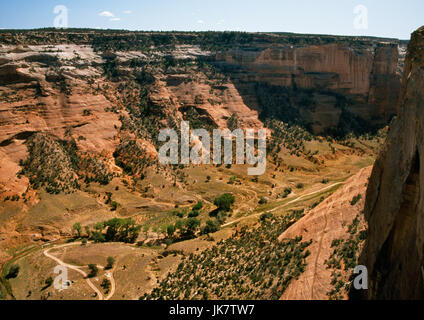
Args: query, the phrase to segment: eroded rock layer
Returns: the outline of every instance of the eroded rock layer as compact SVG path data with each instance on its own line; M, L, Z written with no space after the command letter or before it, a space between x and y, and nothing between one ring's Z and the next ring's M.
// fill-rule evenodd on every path
M307 264L304 273L302 273L297 281L293 281L288 287L281 299L286 300L324 300L332 298L331 292L335 286L333 273L338 272L348 278L352 270L344 264L340 266L340 270L329 264L335 248L334 243L343 241L349 238L353 228L349 227L355 223L357 228L355 234L366 229L363 214L364 198L368 179L370 175L372 166L362 169L348 180L335 193L309 212L301 219L282 234L278 240L302 236L303 240L312 242L308 249L310 253L306 260ZM340 292L341 296L336 298L346 298L346 292ZM359 200L355 203L351 202L355 197ZM358 249L363 248L358 240Z
M424 186L424 174L421 169L424 165L424 108L424 27L413 34L408 50L398 113L384 148L375 165L368 188L365 210L366 217L369 223L369 232L366 249L361 260L368 268L370 279L370 287L366 298L375 299L422 299L424 295L423 277L424 251Z

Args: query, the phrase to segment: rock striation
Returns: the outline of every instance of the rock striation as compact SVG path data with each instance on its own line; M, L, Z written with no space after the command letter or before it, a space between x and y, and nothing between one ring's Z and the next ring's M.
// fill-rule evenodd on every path
M329 292L333 289L332 279L332 275L335 271L347 273L344 269L339 271L328 267L326 262L330 259L333 249L332 243L340 239L347 239L349 234L346 230L351 223L358 218L360 230L366 229L366 225L362 214L367 181L371 173L372 167L366 167L350 178L332 195L325 200L315 208L310 211L301 219L282 234L279 238L280 241L286 238L302 237L304 241L313 241L308 248L310 254L306 260L307 264L305 270L296 281L291 282L281 298L283 300L327 300ZM355 204L351 205L351 200L357 195L361 195L361 199Z
M392 126L384 148L376 162L370 179L365 206L365 213L369 226L368 239L361 260L368 268L370 284L365 298L372 299L422 299L424 295L423 275L424 255L424 187L424 171L420 169L424 167L424 69L424 26L413 34L408 49L405 66L401 95L397 117Z
M371 43L362 48L355 48L345 43L331 43L320 45L286 46L269 46L253 50L240 48L216 54L216 60L222 63L226 69L233 70L232 77L241 82L240 86L249 82L263 82L270 85L292 89L291 97L307 94L311 97L294 102L292 107L299 109L304 122L310 125L315 133L322 133L327 129L337 126L340 120L343 108L373 125L381 125L388 121L396 112L394 101L398 100L401 76L398 71L398 66L403 60L401 47L393 43Z

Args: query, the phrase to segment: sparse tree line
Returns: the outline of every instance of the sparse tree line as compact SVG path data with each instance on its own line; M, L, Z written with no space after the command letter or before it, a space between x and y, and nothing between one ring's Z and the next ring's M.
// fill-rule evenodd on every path
M200 215L200 211L204 206L202 202L200 201L192 207L190 212L187 213L186 210L180 211L175 211L174 213L179 219L173 224L162 226L162 232L166 234L168 238L167 240L176 241L180 241L194 238L198 235L208 235L216 232L220 230L220 226L225 222L227 215L235 201L235 197L231 194L227 193L215 198L214 203L217 208L209 213L210 218L202 227L201 222L197 217ZM183 219L186 214L187 214L187 219Z
M115 218L104 222L100 222L96 224L91 228L88 226L85 227L85 233L83 233L83 229L80 223L76 223L72 228L76 239L82 238L94 241L95 243L110 242L115 242L134 243L137 239L141 230L141 226L136 224L136 223L132 218L124 219Z

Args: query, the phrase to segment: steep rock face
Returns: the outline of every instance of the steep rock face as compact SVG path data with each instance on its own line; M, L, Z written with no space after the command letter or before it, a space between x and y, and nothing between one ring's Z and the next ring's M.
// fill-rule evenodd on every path
M327 266L326 261L330 259L331 254L334 249L332 245L333 241L340 239L347 239L349 234L346 230L357 216L361 230L365 228L364 218L362 213L367 181L371 173L371 166L361 170L353 176L331 196L309 212L300 220L288 229L280 236L279 240L301 236L304 241L312 240L311 244L308 248L310 255L306 258L307 265L304 273L301 274L298 280L291 282L281 299L286 300L325 300L329 298L328 294L333 289L332 278L333 272L337 271ZM362 197L356 204L351 205L351 200L360 194ZM344 269L339 271L345 273Z
M365 297L372 299L420 299L424 297L423 275L422 270L424 262L424 188L424 174L421 170L424 166L424 108L424 27L413 33L409 46L398 113L398 117L393 125L385 146L376 163L370 180L365 207L365 214L369 224L369 232L366 248L361 259L368 268L370 280L370 288Z
M1 67L5 63L23 58L24 64L36 61L44 65L52 64L56 56L60 59L72 59L76 57L67 47L78 52L79 58L93 60L93 65L101 63L102 59L94 54L92 48L97 52L103 52L103 58L111 57L110 50L115 51L124 50L116 57L119 64L145 55L147 51L152 49L160 55L171 54L177 59L196 58L200 56L207 57L225 69L224 74L230 76L228 91L228 102L234 102L239 106L234 110L221 111L212 118L223 124L227 116L234 111L239 116L248 113L246 123L256 126L255 112L263 119L271 115L263 108L280 109L280 113L288 113L286 109L295 111L297 120L319 134L336 132L341 136L346 135L346 123L360 133L369 129L360 130L356 129L384 126L395 112L393 101L398 99L405 43L399 40L358 37L317 36L288 34L246 33L177 33L163 34L132 32L101 33L94 31L63 32L33 31L12 33L0 32L0 43L20 45L0 58L0 71L9 75L0 80L14 83L22 80L29 82L33 74L21 74L21 70L7 64ZM275 106L263 101L255 91L258 82L278 87L274 91L284 88L284 94L270 94L269 90L263 90L263 95L279 101ZM177 76L166 80L168 86L176 86L182 89L181 82L185 79ZM46 43L45 51L34 54L34 46ZM249 109L253 109L253 113L247 111L243 104ZM200 104L200 109L204 109L206 104ZM46 79L55 80L49 74ZM168 50L170 44L174 50Z
M264 126L258 118L258 111L252 109L250 105L245 102L236 88L233 83L229 82L221 84L218 90L215 85L203 80L196 83L194 82L184 82L190 77L187 75L181 75L182 82L175 83L175 77L168 77L166 86L163 90L168 92L162 96L175 101L178 109L183 113L193 107L201 117L206 118L205 120L215 124L220 128L226 128L229 120L233 114L237 116L241 127L258 129Z
M0 85L6 85L16 83L25 83L33 81L35 79L29 76L24 74L19 71L19 66L11 64L7 64L0 67Z
M295 102L295 107L303 109L301 115L316 133L320 133L326 129L337 126L341 115L341 109L346 106L348 111L372 123L378 125L388 121L395 112L393 101L397 101L400 87L400 77L398 65L403 61L399 55L400 49L397 44L389 43L370 44L363 48L354 48L342 43L331 43L320 45L273 47L237 49L216 54L216 60L232 71L232 77L242 82L263 82L270 85L291 88L294 96L302 94L298 89L315 91L308 104L314 107L308 108L300 102ZM334 94L339 94L346 99L343 106ZM327 118L328 113L335 115L335 119ZM333 94L328 94L330 90Z
M120 126L119 115L108 111L114 103L106 98L107 94L90 88L87 79L93 78L98 79L97 86L103 86L103 82L100 78L101 72L94 67L89 66L78 68L72 65L72 61L76 61L76 56L83 63L96 65L101 59L91 48L79 46L63 45L52 48L36 46L23 48L3 47L0 52L6 63L0 67L0 152L1 156L0 165L0 193L4 196L15 194L24 194L27 190L29 181L25 176L18 174L22 169L19 163L28 157L26 140L39 131L53 135L58 139L63 139L70 133L77 142L80 151L108 155L110 159L119 141L116 137Z

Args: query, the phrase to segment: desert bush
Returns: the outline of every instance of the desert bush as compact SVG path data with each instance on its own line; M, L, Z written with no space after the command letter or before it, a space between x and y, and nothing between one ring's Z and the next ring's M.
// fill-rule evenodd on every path
M5 278L8 279L12 279L17 278L18 274L19 276L20 269L19 265L15 264L12 264L10 267L8 272Z
M88 278L92 278L97 276L98 274L98 269L97 265L93 264L89 264L88 267L90 271L88 275Z

